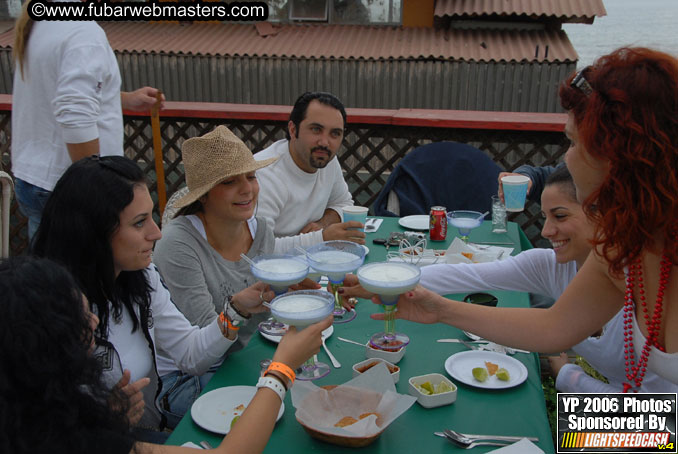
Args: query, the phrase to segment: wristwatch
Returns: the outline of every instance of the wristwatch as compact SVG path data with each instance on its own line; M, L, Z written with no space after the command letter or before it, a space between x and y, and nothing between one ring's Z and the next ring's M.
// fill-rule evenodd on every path
M282 383L277 379L270 376L261 376L256 385L257 389L265 387L273 390L280 398L283 403L286 393L286 391Z
M232 304L233 296L229 295L227 299L226 303L224 307L224 310L228 318L233 324L235 326L245 325L249 319L249 318L241 315Z

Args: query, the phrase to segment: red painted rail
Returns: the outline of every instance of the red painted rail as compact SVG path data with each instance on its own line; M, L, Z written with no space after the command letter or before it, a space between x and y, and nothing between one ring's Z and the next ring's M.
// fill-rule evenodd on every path
M559 132L564 130L567 114L546 113L510 112L442 110L418 109L355 109L349 108L347 122L354 124L375 124L443 128L537 131L546 131ZM251 120L288 121L291 106L192 102L166 102L164 110L160 112L160 117L172 117ZM11 95L0 95L0 110L11 110ZM125 111L124 114L130 116L148 116L149 113Z

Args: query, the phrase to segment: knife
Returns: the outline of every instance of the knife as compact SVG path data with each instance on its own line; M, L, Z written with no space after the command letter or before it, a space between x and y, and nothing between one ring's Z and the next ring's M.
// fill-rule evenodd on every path
M456 339L438 339L437 342L442 343L462 343L462 341L463 340L458 339L454 338ZM491 341L483 340L470 340L468 341L463 341L463 342L474 343L488 343Z

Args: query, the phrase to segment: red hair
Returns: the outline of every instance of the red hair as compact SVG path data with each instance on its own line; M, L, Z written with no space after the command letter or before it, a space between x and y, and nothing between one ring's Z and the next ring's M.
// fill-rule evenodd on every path
M574 75L561 85L559 93L562 106L573 114L579 139L589 155L609 162L609 172L602 184L583 203L584 210L597 224L594 244L608 263L611 273L621 276L625 266L638 258L645 249L653 249L655 237L663 236L667 253L673 264L677 263L678 247L676 236L678 219L678 60L671 55L645 48L621 48L599 59L582 73L593 90L588 96L581 90L570 85Z

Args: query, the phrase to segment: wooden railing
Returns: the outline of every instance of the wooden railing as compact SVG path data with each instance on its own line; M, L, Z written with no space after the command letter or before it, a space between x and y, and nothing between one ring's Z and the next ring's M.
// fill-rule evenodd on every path
M503 168L511 170L523 164L548 165L557 162L567 149L567 143L562 133L567 117L563 114L457 111L403 109L397 110L347 109L348 115L346 132L343 145L338 157L355 201L361 205L370 206L398 161L414 148L427 143L441 141L454 141L470 144L484 151ZM255 152L284 137L291 106L282 106L168 102L160 117L166 187L168 196L184 184L184 175L181 160L181 145L185 139L204 134L218 125L226 125ZM149 115L125 111L125 154L138 162L149 178L152 195L156 197L157 183L155 177L152 134ZM4 170L10 170L11 124L11 96L0 94L0 151ZM540 211L536 204L528 203L526 210L511 219L521 224L532 244L539 242L541 226ZM11 212L10 247L13 255L21 253L27 246L25 220L13 202Z

